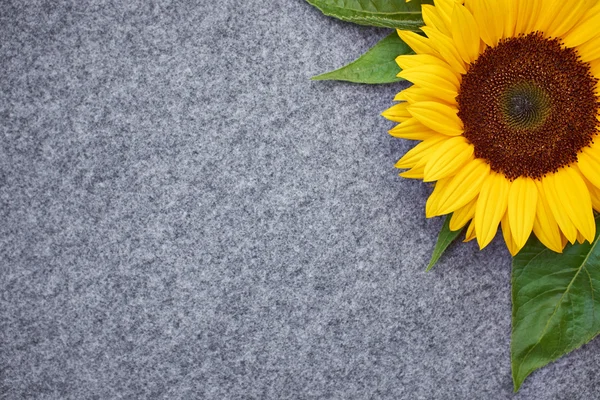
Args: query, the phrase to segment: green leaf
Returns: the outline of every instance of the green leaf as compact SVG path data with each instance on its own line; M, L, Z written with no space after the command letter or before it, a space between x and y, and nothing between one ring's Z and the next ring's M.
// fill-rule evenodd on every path
M449 214L445 219L443 226L439 233L437 242L435 247L429 264L426 270L427 271L431 270L451 243L459 236L463 229L460 229L456 231L451 231L449 225L451 218L452 214Z
M331 16L346 21L362 25L396 28L404 30L417 30L424 25L421 14L421 4L432 4L432 0L414 0L408 3L403 0L306 0L312 5L316 7L326 15Z
M555 253L547 249L533 236L513 260L512 291L513 310L512 317L511 363L515 391L518 391L525 378L532 372L555 360L588 342L600 332L600 247L598 236L600 229L600 220L597 216L596 223L597 236L593 243L569 245L562 254Z
M316 80L338 80L359 83L376 84L397 82L403 80L395 76L401 71L394 59L399 55L408 53L412 51L398 36L396 32L392 33L380 41L363 55L359 58L351 63L339 69L316 76L311 79Z

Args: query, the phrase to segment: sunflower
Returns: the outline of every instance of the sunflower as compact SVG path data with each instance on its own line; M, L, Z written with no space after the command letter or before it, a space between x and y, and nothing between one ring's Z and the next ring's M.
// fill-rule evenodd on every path
M400 123L389 132L393 137L421 141L396 163L396 168L405 169L401 176L436 183L425 209L427 218L451 213L450 229L456 231L468 225L465 241L476 238L481 249L488 245L501 225L504 239L511 254L516 255L533 232L548 249L561 253L566 243L593 241L595 236L594 210L600 211L600 142L597 138L599 125L600 31L600 2L585 0L570 3L566 9L562 0L463 0L435 0L435 5L422 5L425 36L409 31L397 32L416 54L399 56L396 61L402 70L398 76L413 83L394 98L401 102L382 113L387 119Z

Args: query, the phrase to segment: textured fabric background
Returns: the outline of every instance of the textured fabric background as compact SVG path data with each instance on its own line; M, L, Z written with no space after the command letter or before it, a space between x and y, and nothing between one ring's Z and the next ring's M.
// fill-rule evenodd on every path
M528 378L520 394L513 396L510 372L510 257L499 237L482 253L474 243L454 245L432 273L423 273L442 220L426 220L423 212L430 185L399 178L393 164L412 144L386 135L393 125L379 116L403 85L372 86L310 81L308 77L349 63L384 36L387 30L361 27L326 18L304 1L179 1L113 0L81 1L3 0L0 11L0 399L591 399L600 397L600 339Z

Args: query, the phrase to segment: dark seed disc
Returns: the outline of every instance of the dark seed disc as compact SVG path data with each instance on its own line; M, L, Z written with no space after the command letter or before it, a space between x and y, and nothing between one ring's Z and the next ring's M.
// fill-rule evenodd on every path
M598 121L599 99L595 92L597 79L592 76L589 65L581 61L575 49L565 48L558 39L546 39L538 32L502 40L496 47L488 47L469 67L462 80L457 99L460 119L464 122L465 136L475 147L475 156L487 160L492 170L501 173L511 180L521 176L537 179L577 160L578 151L591 144L598 131Z

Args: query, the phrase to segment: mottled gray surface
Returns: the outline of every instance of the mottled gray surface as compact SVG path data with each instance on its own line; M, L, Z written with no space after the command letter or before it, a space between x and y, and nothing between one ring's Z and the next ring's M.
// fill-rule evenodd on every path
M5 399L493 399L513 398L509 354L510 316L510 258L499 238L481 253L474 243L455 245L432 273L423 273L442 221L424 219L423 210L429 185L399 178L392 165L411 144L387 136L392 124L379 117L401 85L371 86L308 81L310 76L345 64L385 36L386 30L360 27L326 18L302 0L186 2L166 1L3 1L0 7L0 367L0 398ZM517 399L590 399L599 397L600 339L528 378Z

